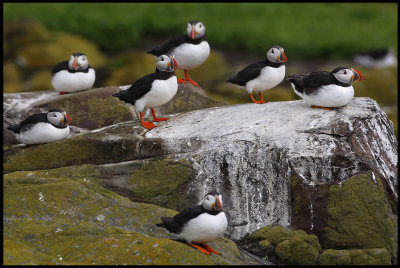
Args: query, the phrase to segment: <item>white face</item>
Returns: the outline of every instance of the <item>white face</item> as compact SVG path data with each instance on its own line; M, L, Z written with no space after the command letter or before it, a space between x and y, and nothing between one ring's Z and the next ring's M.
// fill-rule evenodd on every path
M343 83L350 84L353 82L355 76L355 72L352 69L348 68L346 69L342 69L332 74L336 77L336 79L339 81Z
M220 194L218 195L219 196L210 194L205 196L202 202L202 205L204 209L212 211L222 210L222 197Z
M52 124L58 126L65 126L70 123L70 119L68 115L64 112L53 111L49 111L47 114L47 120Z
M74 56L73 54L70 59L68 64L69 68L69 69L78 70L82 70L87 69L89 64L86 55Z
M157 60L156 68L161 71L173 71L174 69L174 61L173 63L172 57L170 57L166 55L161 55Z
M284 53L284 49L283 48L279 49L275 47L271 47L267 52L267 59L271 62L279 63L280 62L286 62L287 60L287 59Z
M204 24L202 22L198 22L194 25L193 25L190 23L188 23L187 32L188 36L193 39L201 38L201 37L205 35L205 31L206 31Z

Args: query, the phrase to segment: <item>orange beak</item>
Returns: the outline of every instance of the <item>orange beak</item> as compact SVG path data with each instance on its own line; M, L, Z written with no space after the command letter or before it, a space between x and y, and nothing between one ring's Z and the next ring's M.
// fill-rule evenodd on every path
M192 26L192 30L191 35L192 39L194 39L195 33L195 26Z
M287 57L283 51L281 51L281 52L283 56L283 61L281 62L287 62L288 61Z
M72 65L75 71L76 69L77 71L77 61L78 57L74 57L74 61Z
M222 208L222 206L218 197L216 197L216 203L215 201L216 205L215 205L217 210L221 210Z
M72 120L68 114L65 114L65 115L67 119L67 124L69 124L73 121Z
M356 73L358 76L358 77L357 81L364 80L365 79L364 75L360 72L354 69L353 69Z

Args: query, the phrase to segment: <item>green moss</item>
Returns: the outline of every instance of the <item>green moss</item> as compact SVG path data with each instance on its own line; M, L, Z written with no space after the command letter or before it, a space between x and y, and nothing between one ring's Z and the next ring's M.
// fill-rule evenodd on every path
M251 234L249 238L257 240L262 239L258 243L259 247L266 248L272 244L275 245L275 253L278 258L280 263L287 264L310 265L315 264L318 257L321 246L318 240L317 236L308 234L302 230L294 231L287 230L280 226L266 226Z
M103 98L94 98L96 97L88 99L88 111L87 116L90 121L95 122L99 127L108 125L105 122L111 122L115 121L120 122L124 121L124 119L129 112L125 106L115 97Z
M284 240L275 247L275 252L279 259L279 260L284 262L289 259L289 258L291 255L291 248L290 241L288 240Z
M131 188L135 195L141 199L154 204L173 209L181 206L184 197L182 188L188 181L192 173L191 167L188 161L182 160L177 161L170 159L164 159L160 160L145 161L141 167L132 171L130 178Z
M397 224L396 220L392 215L391 209L387 201L382 183L380 178L376 178L377 185L369 174L362 174L354 176L343 182L341 186L337 185L331 185L328 208L329 217L328 218L328 225L325 229L327 237L330 241L330 247L355 248L370 248L385 247L393 256L397 256Z
M375 248L373 249L357 249L341 250L337 250L329 249L325 250L320 254L318 264L321 265L391 265L391 257L389 252L384 248Z
M46 171L15 172L4 175L3 185L4 191L3 223L4 251L3 256L6 264L12 265L37 264L47 265L62 264L109 264L161 264L244 264L239 258L240 252L234 243L227 239L219 239L209 244L217 250L223 252L223 256L212 255L207 256L184 243L158 237L165 237L167 233L165 229L154 225L160 222L160 216L173 216L178 212L148 204L134 203L119 195L103 188L99 185L100 181L99 174L93 165L62 168Z
M90 158L93 157L98 149L94 143L86 142L83 135L80 135L73 138L39 145L35 145L18 150L8 152L4 154L4 165L3 167L5 172L11 172L17 170L34 170L52 167L58 167L81 162Z

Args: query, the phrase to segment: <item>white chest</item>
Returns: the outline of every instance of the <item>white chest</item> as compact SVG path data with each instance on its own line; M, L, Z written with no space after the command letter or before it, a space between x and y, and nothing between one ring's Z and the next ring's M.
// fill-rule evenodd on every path
M281 66L277 68L269 67L270 66L265 67L261 70L260 75L256 78L252 80L251 80L246 84L246 88L249 93L253 91L261 91L273 88L277 85L282 82L285 76L285 65L281 65Z
M56 91L69 92L69 93L74 92L90 89L93 85L95 81L95 71L91 67L87 73L81 72L71 73L65 70L59 72L54 75L51 80L52 84Z
M194 68L202 64L208 57L210 53L210 49L209 45L207 41L203 41L199 44L193 44L185 43L175 48L171 53L174 57L178 64L178 69L189 69Z
M31 128L25 131L22 130L19 135L17 134L16 136L19 141L24 144L35 144L46 143L64 139L68 137L70 132L69 125L65 128L57 128L48 123L41 122L36 124Z
M155 80L152 85L151 90L141 98L135 102L136 109L140 112L145 108L156 107L166 103L172 99L176 95L178 87L177 80L176 76L172 76L172 77L166 80Z
M345 105L351 101L354 95L354 90L353 86L345 87L340 86L336 85L326 85L328 86L323 86L318 90L317 94L309 94L311 95L303 94L302 96L305 101L310 105L314 105L326 107L339 107Z
M222 212L217 215L211 215L206 213L202 214L195 218L187 222L184 226L181 233L178 235L183 239L185 239L188 243L192 242L201 243L206 243L214 240L218 238L223 235L227 228L227 219L225 214L226 213Z

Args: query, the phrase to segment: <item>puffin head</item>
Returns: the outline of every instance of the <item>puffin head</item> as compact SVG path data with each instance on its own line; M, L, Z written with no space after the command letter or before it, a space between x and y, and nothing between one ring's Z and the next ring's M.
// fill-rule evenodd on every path
M334 77L340 82L350 85L355 82L365 79L365 78L362 73L352 68L344 67L337 67L331 72Z
M202 203L203 208L210 211L218 211L222 210L222 195L215 191L211 191L204 196Z
M284 52L284 51L283 47L275 45L268 49L267 54L267 60L271 62L280 63L287 62L288 60Z
M162 71L173 72L174 70L174 60L172 56L162 55L158 57L156 65L157 70Z
M60 127L65 127L72 122L72 120L66 112L62 110L56 109L52 109L47 112L47 120L53 125Z
M201 21L192 21L188 23L187 32L189 38L193 39L197 39L203 37L206 33L206 29L204 25Z
M83 70L87 69L89 65L88 61L87 56L83 53L78 52L71 55L71 57L68 63L68 68L71 70L77 71L79 70Z

